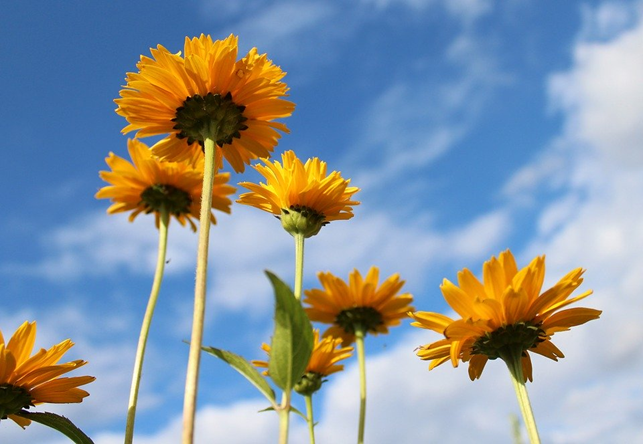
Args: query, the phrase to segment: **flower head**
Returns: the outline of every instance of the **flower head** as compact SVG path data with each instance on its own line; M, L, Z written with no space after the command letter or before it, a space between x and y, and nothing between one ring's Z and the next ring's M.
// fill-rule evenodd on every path
M288 87L281 80L286 74L264 55L259 55L255 47L237 61L238 38L232 35L225 39L213 41L211 37L202 34L199 38L185 39L184 55L171 53L161 45L151 50L152 58L141 56L137 73L128 73L125 86L116 102L118 106L116 112L129 122L122 132L137 131L137 137L168 134L166 138L154 146L154 153L163 159L173 161L189 160L193 163L201 157L205 137L212 137L216 143L216 167L221 167L224 156L236 172L242 172L253 158L269 157L280 136L279 131L288 132L287 126L272 120L292 115L294 103L281 99L287 95Z
M25 322L16 331L7 344L0 331L0 420L10 418L23 428L32 422L15 414L34 405L45 403L79 403L89 394L84 390L77 388L96 380L91 376L85 376L60 378L60 376L86 364L84 360L77 360L62 364L57 363L67 350L71 348L74 344L68 339L46 350L41 348L35 355L31 356L35 341L36 331L36 323Z
M157 227L162 206L184 226L187 221L195 232L196 226L192 218L199 219L203 181L203 158L194 165L187 162L170 162L162 161L152 155L149 148L143 143L135 139L128 141L128 148L132 163L112 153L105 160L113 171L100 171L100 178L111 184L98 191L95 198L109 198L114 202L107 210L109 214L132 211L128 220L133 221L140 212L155 214ZM235 192L235 188L227 183L230 173L220 173L215 176L212 197L212 208L229 214L232 201L227 196ZM213 214L210 215L212 223L216 222Z
M357 201L351 200L353 195L360 190L356 187L349 187L350 179L344 179L339 172L334 171L327 175L327 164L317 158L308 159L305 164L298 159L293 151L287 151L282 154L282 163L262 159L266 166L258 165L254 167L266 180L266 184L262 183L258 184L243 182L239 184L251 191L240 196L238 202L242 204L250 205L275 215L280 218L285 229L292 234L302 233L307 237L317 234L323 225L336 220L346 220L353 217L352 206L359 205Z
M561 309L592 294L591 289L573 298L568 298L581 283L584 270L578 268L568 273L551 288L541 293L545 272L545 256L536 257L526 268L518 270L512 253L508 250L501 253L497 259L493 257L483 265L483 283L479 281L467 268L458 273L458 286L445 279L440 288L447 302L462 319L454 320L441 314L428 312L409 313L415 321L411 325L432 330L444 335L444 339L420 347L417 353L421 359L431 361L429 370L449 360L455 368L461 360L469 363L469 375L472 380L479 378L488 360L499 358L507 361L509 355L517 353L521 358L523 379L533 381L531 362L528 352L537 353L556 361L565 355L550 341L553 334L598 318L602 311L586 308Z
M406 313L414 308L409 305L413 298L410 293L398 294L404 284L400 279L399 274L395 274L386 279L379 287L379 269L372 266L364 279L356 269L350 274L348 284L341 279L329 273L319 272L318 277L324 289L305 290L306 297L304 302L310 305L305 309L311 321L333 324L323 335L342 338L344 346L354 342L356 329L360 329L365 333L388 333L388 327L399 325L401 319L406 317Z
M313 343L314 345L312 353L304 374L294 388L299 393L305 395L310 395L321 388L322 383L324 382L323 378L329 375L343 370L343 365L337 363L342 360L349 358L352 355L353 347L341 347L342 339L326 336L320 341L318 329L313 330L314 339ZM253 360L252 364L261 368L268 368L268 362L259 360ZM261 347L269 357L271 349L269 345L264 343ZM263 374L268 375L267 369Z

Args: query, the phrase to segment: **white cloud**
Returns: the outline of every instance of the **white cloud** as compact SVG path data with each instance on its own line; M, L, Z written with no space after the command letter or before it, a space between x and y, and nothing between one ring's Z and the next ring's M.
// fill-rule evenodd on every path
M357 215L353 220L334 222L324 228L319 236L306 240L306 278L309 285L317 285L316 272L328 269L343 276L354 268L365 270L376 264L386 273L400 272L405 280L421 284L426 269L433 261L452 262L482 258L490 248L498 246L511 228L510 213L500 210L484 214L463 225L440 231L424 221L399 222L391 212L374 212ZM263 271L270 270L289 283L294 275L294 240L282 228L280 222L270 214L242 205L234 205L232 216L221 217L211 230L209 262L210 267L208 287L209 298L219 309L208 312L215 317L230 312L244 311L252 316L262 315L270 311L273 304L271 288ZM50 240L46 255L39 263L32 265L5 265L3 270L41 276L56 281L91 276L117 276L124 268L132 273L152 275L156 260L158 238L151 221L130 223L123 217L110 217L100 214L87 216L71 226L59 227L43 237ZM196 234L173 223L170 228L166 273L193 273L196 253ZM176 318L172 329L185 333L191 324L191 299L176 298ZM113 319L116 323L124 321L121 317Z
M606 161L616 161L629 166L643 164L643 126L640 119L643 114L643 25L643 8L636 18L637 26L620 33L610 40L602 41L583 40L578 43L574 51L574 67L568 71L552 77L550 84L550 92L555 107L565 112L567 118L568 134L601 150ZM612 17L615 13L609 13L611 18L603 18L607 7L611 11L611 3L606 3L589 16L607 26L621 27L620 21Z
M43 258L35 264L2 264L2 272L39 276L55 281L73 280L88 276L104 276L123 270L136 274L153 274L157 258L158 240L158 232L154 227L153 217L140 216L133 223L129 223L126 216L121 214L109 216L102 212L86 215L68 225L55 228L41 237L40 242L44 251ZM179 273L192 268L195 260L196 236L189 228L182 227L174 220L170 225L168 241L167 258L170 262L165 268L167 274ZM223 218L227 216L217 216Z
M412 351L419 345L437 339L437 335L416 329L394 347L381 354L367 356L367 389L368 393L366 439L370 443L382 444L394 442L403 443L412 443L426 440L444 442L500 442L504 436L509 441L509 429L508 412L516 410L510 382L501 363L492 363L485 371L484 378L474 383L470 381L466 373L466 366L453 371L448 364L431 372L427 370L428 364L418 359ZM354 442L356 433L358 405L358 374L357 367L354 362L345 372L335 375L327 387L320 418L319 442L347 443ZM463 427L452 427L460 423Z
M259 412L267 407L266 402L260 400L236 401L234 404L221 407L213 406L206 406L200 409L196 418L195 443L223 442L227 444L239 444L269 442L277 441L278 427L277 415L273 412ZM135 434L135 442L142 444L173 444L180 441L182 429L182 418L175 418L158 432L151 435ZM122 434L104 433L94 437L95 444L114 444L122 442Z

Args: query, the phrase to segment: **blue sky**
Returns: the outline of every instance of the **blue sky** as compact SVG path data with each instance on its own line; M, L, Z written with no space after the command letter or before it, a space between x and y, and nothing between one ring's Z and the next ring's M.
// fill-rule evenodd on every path
M479 274L483 261L509 247L523 266L535 255L547 254L549 285L576 266L587 268L585 286L596 291L583 305L604 310L602 319L554 338L567 357L557 364L536 356L530 393L543 440L550 443L631 442L643 439L639 425L643 412L642 302L643 197L643 3L639 1L421 0L178 2L162 1L133 2L33 1L4 3L0 21L3 153L7 162L0 177L2 216L0 220L0 329L8 336L25 320L38 320L38 345L47 347L69 337L77 343L67 357L91 361L80 373L96 375L86 402L56 409L74 420L100 444L122 443L129 380L139 327L151 284L157 244L152 218L140 217L133 223L105 213L109 202L94 199L108 152L126 156L125 120L113 112L126 73L157 43L179 52L185 37L205 33L217 38L238 34L242 53L255 46L284 69L296 109L276 152L292 149L302 158L318 156L361 188L354 220L334 222L306 244L306 287L318 286L314 273L325 269L345 278L351 270L378 265L386 276L399 271L420 310L448 311L438 287L464 266ZM500 362L489 363L481 380L469 382L465 366L454 370L445 365L431 372L413 353L414 347L437 339L429 332L410 328L407 321L384 337L368 337L369 401L366 438L370 443L453 442L510 442L509 414L519 412L506 371ZM205 343L234 351L251 359L263 357L259 346L271 336L272 298L264 268L292 281L292 240L272 217L255 209L234 205L231 217L221 216L212 233L212 253ZM187 346L191 321L196 235L174 223L170 228L168 263L146 362L137 427L137 443L178 442ZM203 357L196 442L274 442L277 422L271 413L255 413L266 406L241 377L213 358ZM333 376L316 401L319 442L354 442L357 410L357 362L350 361L345 372ZM1 442L65 442L36 424L25 431L5 421L0 426ZM306 443L305 424L294 420L291 443ZM233 182L259 179L253 171L233 176Z

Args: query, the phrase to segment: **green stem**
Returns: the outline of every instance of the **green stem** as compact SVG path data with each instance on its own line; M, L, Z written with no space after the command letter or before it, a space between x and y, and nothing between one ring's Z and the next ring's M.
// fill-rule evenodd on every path
M183 431L182 440L183 444L193 444L194 432L200 358L202 344L205 312L208 252L213 183L215 172L215 142L213 137L204 137L205 161L199 228L194 309L184 398L183 423Z
M514 349L499 355L505 362L509 369L512 381L529 438L531 444L540 444L540 440L535 420L529 399L525 383L521 358L522 352L520 349Z
M169 214L163 205L160 210L159 237L159 242L156 268L151 291L143 320L139 337L133 372L128 408L125 436L124 440L125 444L131 444L133 440L135 417L145 351L151 323L158 297L163 277L167 246Z
M289 425L290 403L291 395L291 391L288 392L284 392L282 396L282 401L278 411L279 417L279 444L288 444Z
M304 234L298 233L294 235L295 243L295 283L294 294L296 299L300 301L303 287L303 279L304 257L304 244L305 238Z
M312 399L312 395L306 395L305 398L307 418L310 441L310 444L315 444L314 425L315 427L314 421L313 406Z
M359 367L360 377L360 407L358 433L358 444L363 444L364 440L365 419L366 407L366 379L365 356L364 341L365 333L362 326L355 326L355 333Z

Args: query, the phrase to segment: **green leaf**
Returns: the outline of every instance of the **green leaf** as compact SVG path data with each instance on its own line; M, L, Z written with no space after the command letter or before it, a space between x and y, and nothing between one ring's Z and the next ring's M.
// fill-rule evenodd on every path
M306 415L291 405L290 407L290 411L295 413L300 416L305 420L307 421L308 419ZM275 411L275 408L271 406L259 411L259 413L271 411Z
M312 326L300 302L295 298L293 293L289 287L275 275L267 271L265 272L271 281L274 288L275 298L275 329L272 339L269 364L269 374L275 384L288 393L302 376L309 362L313 347L313 337Z
M273 390L266 380L256 368L252 364L242 357L231 352L211 347L203 346L202 350L217 357L227 363L241 374L261 392L273 405L277 405L275 394Z
M93 444L93 441L67 418L50 412L30 412L23 410L15 414L16 415L47 426L56 430L68 437L76 444Z

